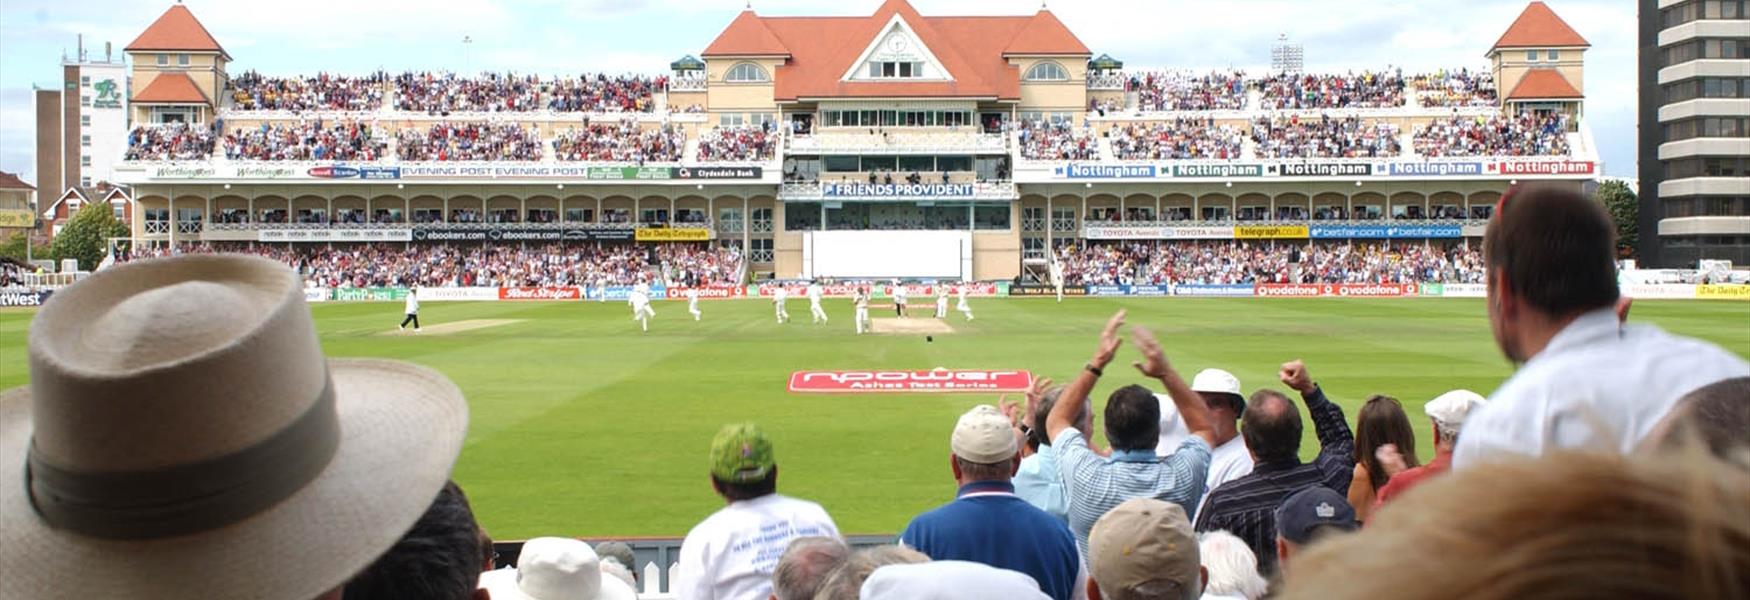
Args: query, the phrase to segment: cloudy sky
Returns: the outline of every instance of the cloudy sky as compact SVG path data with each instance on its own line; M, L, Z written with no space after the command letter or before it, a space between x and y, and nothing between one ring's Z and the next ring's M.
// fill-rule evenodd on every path
M658 73L679 56L698 53L743 7L743 0L308 0L294 3L244 0L187 0L190 8L234 58L232 73L253 69L269 74L362 73L379 69L511 70L549 74L604 71ZM1308 71L1335 71L1400 66L1409 71L1485 66L1484 53L1526 5L1526 0L1200 0L1048 0L1051 9L1097 54L1108 53L1134 67L1216 68L1230 66L1257 69L1267 66L1271 42L1283 32L1304 45ZM34 182L31 85L55 86L63 50L70 53L79 33L99 55L105 40L120 49L171 4L165 0L5 0L0 3L0 170L23 173ZM1552 8L1593 44L1586 56L1586 113L1610 176L1634 176L1635 4L1621 0L1548 0ZM854 15L874 12L881 0L752 0L754 10L765 15ZM912 0L924 15L1027 14L1039 9L1039 0Z

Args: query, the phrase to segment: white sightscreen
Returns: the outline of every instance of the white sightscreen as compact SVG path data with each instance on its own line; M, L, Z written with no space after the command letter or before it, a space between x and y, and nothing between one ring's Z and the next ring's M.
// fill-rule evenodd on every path
M854 278L943 278L960 279L970 274L971 248L971 233L966 231L825 231L806 233L804 237L804 274L811 277Z

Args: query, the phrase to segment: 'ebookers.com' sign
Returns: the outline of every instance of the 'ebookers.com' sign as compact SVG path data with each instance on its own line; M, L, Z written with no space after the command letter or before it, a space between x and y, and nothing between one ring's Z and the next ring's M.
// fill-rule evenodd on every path
M953 370L940 369L925 371L800 371L792 373L787 389L793 393L968 393L1023 392L1032 386L1032 374L1023 370Z

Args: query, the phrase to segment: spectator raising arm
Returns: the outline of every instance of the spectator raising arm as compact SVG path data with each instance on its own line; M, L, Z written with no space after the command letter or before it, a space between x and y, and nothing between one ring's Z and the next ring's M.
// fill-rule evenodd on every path
M1302 361L1296 360L1283 364L1278 375L1282 383L1299 392L1308 409L1321 450L1314 463L1323 474L1322 483L1327 487L1339 493L1346 493L1353 475L1354 435L1344 416L1341 407L1327 399L1321 388L1312 381Z
M1071 428L1081 413L1091 391L1106 367L1113 359L1122 341L1118 333L1124 322L1126 311L1120 309L1108 322L1102 332L1099 344L1093 357L1075 379L1065 390L1048 416L1046 424L1049 439L1055 441L1063 430ZM1082 433L1091 437L1091 431Z
M1162 383L1191 434L1201 438L1212 447L1217 445L1207 405L1200 395L1194 392L1170 365L1156 337L1146 328L1137 326L1133 333L1135 341L1145 360L1132 363L1139 372Z

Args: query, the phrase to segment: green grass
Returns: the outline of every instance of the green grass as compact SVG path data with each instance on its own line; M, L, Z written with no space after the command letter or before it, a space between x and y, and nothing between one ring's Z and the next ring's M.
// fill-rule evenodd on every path
M427 325L471 319L521 319L518 323L446 336L383 336L400 318L400 304L325 304L313 306L326 352L335 357L393 357L435 368L455 380L472 404L472 425L454 477L466 488L483 523L501 540L546 535L611 536L679 536L721 504L708 485L705 456L710 436L725 422L756 420L773 435L782 470L781 492L821 502L848 533L895 533L913 516L952 497L947 438L957 415L975 403L995 403L991 395L793 396L784 390L792 370L884 368L1024 368L1063 382L1080 370L1102 322L1119 306L1130 310L1130 322L1155 328L1175 366L1188 378L1199 369L1218 365L1239 375L1247 391L1273 385L1278 364L1298 357L1353 420L1355 406L1370 393L1402 398L1416 423L1421 457L1432 455L1420 405L1443 391L1461 387L1488 394L1512 372L1491 341L1482 300L1226 299L1077 299L1058 304L1045 299L974 299L978 321L950 320L958 331L926 344L922 336L854 336L848 300L830 300L831 326L809 326L805 301L790 303L799 323L777 326L765 301L705 302L706 321L692 323L680 303L660 302L651 333L640 335L622 303L426 303L421 316ZM1642 301L1632 319L1703 338L1750 357L1750 303ZM25 343L31 311L0 311L0 389L28 381ZM1136 354L1127 346L1096 392L1097 399L1121 384L1143 382L1127 364ZM1309 428L1302 454L1317 451Z

